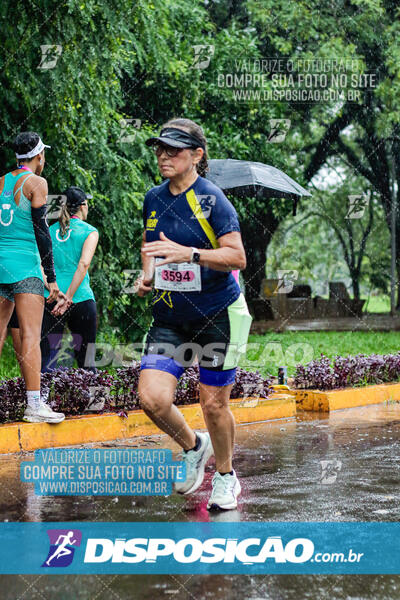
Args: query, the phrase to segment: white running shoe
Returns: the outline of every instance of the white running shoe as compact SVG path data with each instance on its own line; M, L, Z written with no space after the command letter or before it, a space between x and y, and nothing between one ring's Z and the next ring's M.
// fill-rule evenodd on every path
M49 405L48 405L41 399L38 411L28 406L27 406L24 413L23 420L24 421L32 423L38 423L45 422L54 424L62 422L65 418L64 413L54 412Z
M237 498L241 491L241 486L234 470L233 475L227 474L222 476L219 472L215 472L212 482L212 492L207 505L207 509L217 509L228 510L237 508Z
M194 492L200 487L203 481L205 465L209 459L214 453L210 437L208 432L204 433L196 432L201 441L200 447L197 451L191 450L181 455L186 466L186 480L182 482L175 482L174 488L177 493L186 495Z

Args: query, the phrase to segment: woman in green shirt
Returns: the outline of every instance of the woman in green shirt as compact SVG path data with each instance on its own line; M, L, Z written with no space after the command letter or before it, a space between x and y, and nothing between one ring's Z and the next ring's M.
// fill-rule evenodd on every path
M8 323L15 306L19 323L20 347L19 359L27 393L27 405L23 419L30 422L41 422L58 423L64 419L64 413L55 413L44 401L40 394L40 336L44 302L43 293L44 287L41 266L46 274L50 293L48 300L57 312L65 296L59 291L54 270L51 240L46 218L47 181L41 176L45 162L45 146L37 132L22 132L17 137L14 143L17 161L17 167L0 178L0 339L4 339ZM64 309L68 306L64 302Z
M62 207L59 220L50 227L50 232L53 245L54 262L58 285L72 304L68 310L62 315L52 314L52 304L45 311L43 320L41 348L42 352L42 372L48 372L61 365L60 349L65 326L67 324L73 338L74 354L77 361L78 367L94 371L95 346L97 323L96 303L90 284L88 270L98 242L98 230L86 222L88 211L88 205L87 200L93 197L76 186L71 186L64 193L66 200ZM45 297L50 293L45 289Z

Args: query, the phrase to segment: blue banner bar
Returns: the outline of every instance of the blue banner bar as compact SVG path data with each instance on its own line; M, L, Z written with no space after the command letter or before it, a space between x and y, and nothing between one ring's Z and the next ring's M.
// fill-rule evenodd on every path
M45 523L0 523L0 574L7 574L196 574L400 574L400 522L369 523L261 522L218 523L210 522L132 522L128 523L49 522Z

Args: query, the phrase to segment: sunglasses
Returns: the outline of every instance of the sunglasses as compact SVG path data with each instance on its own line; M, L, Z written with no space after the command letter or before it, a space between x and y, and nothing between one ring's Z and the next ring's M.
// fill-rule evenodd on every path
M160 157L164 151L165 151L168 157L174 157L178 155L181 151L187 149L185 148L179 148L161 144L156 144L152 146L155 153L157 157Z

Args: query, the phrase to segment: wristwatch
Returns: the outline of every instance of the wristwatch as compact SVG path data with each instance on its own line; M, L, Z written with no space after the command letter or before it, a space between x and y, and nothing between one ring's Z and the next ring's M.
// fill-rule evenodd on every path
M200 260L200 253L198 249L194 247L192 247L192 252L190 262L191 263L199 264Z

